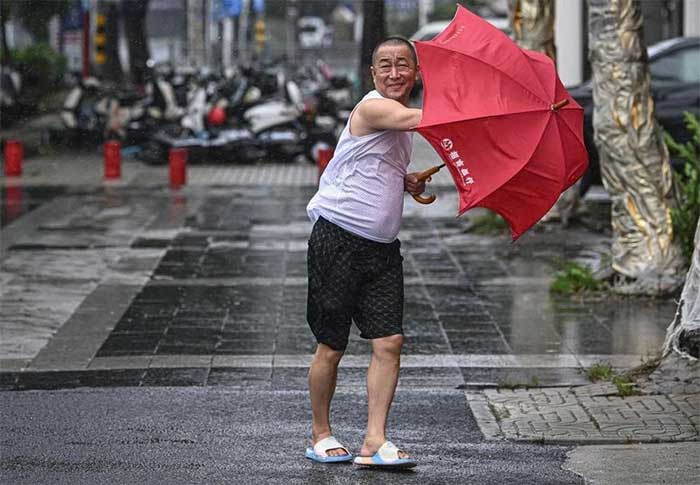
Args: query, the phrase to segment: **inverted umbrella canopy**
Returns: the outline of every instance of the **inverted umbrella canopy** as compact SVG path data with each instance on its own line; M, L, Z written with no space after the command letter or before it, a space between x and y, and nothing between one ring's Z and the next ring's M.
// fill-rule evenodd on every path
M446 163L459 192L459 215L474 207L486 207L498 213L509 223L514 241L544 216L557 200L558 196L583 175L588 164L588 157L583 140L583 110L567 92L558 78L553 61L543 54L521 49L502 32L460 5L451 23L431 42L415 42L424 84L423 117L417 131L426 138Z

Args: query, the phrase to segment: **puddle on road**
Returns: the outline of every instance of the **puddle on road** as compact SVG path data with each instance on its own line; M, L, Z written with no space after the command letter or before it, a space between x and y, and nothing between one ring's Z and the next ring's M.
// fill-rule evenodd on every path
M557 254L551 250L539 249L535 258L526 252L507 261L508 275L484 280L478 283L478 288L490 295L499 295L496 299L503 307L499 311L502 331L515 353L542 354L546 353L603 354L633 354L643 356L650 356L661 348L667 327L674 315L675 305L671 298L660 299L646 298L627 298L610 295L599 297L564 297L552 295L549 290L555 269L551 262Z

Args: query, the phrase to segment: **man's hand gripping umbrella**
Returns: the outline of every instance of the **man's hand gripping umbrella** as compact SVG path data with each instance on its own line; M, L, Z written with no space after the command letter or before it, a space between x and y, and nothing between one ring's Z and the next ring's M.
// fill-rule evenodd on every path
M444 162L442 165L432 167L415 175L417 182L430 182L433 175L445 166ZM430 204L436 200L436 195L432 194L425 197L421 195L411 193L412 197L418 202L422 204Z

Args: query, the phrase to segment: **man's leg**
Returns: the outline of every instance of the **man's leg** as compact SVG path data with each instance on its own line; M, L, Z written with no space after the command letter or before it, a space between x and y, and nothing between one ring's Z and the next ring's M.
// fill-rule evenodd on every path
M386 423L389 411L398 381L401 349L403 341L403 335L399 334L372 340L372 355L367 377L368 405L368 420L365 438L360 452L360 456L372 456L386 440ZM402 452L398 456L405 459L409 456Z
M312 412L312 441L314 445L320 440L332 435L330 423L330 405L336 386L338 365L344 352L334 350L325 344L319 343L316 350L309 372L308 381ZM341 449L333 449L326 452L330 456L338 456L347 454Z

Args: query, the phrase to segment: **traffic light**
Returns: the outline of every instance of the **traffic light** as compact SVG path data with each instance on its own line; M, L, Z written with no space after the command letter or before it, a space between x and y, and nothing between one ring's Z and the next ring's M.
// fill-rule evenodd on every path
M266 27L265 23L263 19L258 19L254 25L254 30L255 40L258 44L262 44L266 42L267 37L266 36Z
M94 41L95 49L95 62L100 65L102 65L106 63L107 58L105 50L107 38L105 27L106 27L106 17L103 13L96 16L96 25Z

